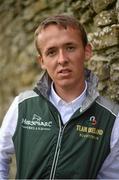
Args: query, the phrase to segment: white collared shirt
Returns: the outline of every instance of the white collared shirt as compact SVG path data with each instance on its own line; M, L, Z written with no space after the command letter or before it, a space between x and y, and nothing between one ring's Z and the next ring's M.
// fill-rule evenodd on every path
M79 96L75 99L72 101L68 103L66 102L60 97L58 95L55 91L53 86L53 82L51 85L51 90L50 94L49 99L54 105L57 108L61 115L63 124L67 123L71 117L76 111L77 110L82 106L82 104L86 97L87 83L85 80L85 88L83 92L82 92L80 96Z

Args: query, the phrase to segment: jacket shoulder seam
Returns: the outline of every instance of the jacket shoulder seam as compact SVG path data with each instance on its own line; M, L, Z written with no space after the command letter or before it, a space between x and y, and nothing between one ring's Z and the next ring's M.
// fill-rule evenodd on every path
M101 97L97 99L96 102L98 104L106 109L116 117L119 112L119 105L103 97Z
M19 94L19 104L28 99L39 96L39 95L34 92L33 90L28 90L30 91L25 91Z

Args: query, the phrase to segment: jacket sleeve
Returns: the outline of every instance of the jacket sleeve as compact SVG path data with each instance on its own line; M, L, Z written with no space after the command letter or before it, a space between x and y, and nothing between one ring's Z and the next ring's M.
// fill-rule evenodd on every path
M10 107L3 120L3 121L2 125L0 129L0 179L8 179L9 175L9 166L11 159L11 155L14 154L14 147L12 139L13 136L16 128L18 116L18 97L16 97Z
M119 113L118 115L115 122L112 132L111 137L111 143L110 141L111 150L109 154L104 162L102 167L101 168L97 177L97 179L119 179Z

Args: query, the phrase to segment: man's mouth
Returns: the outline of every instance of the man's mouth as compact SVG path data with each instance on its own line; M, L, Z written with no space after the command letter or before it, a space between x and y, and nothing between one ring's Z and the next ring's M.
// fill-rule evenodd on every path
M69 76L71 72L71 70L69 69L60 69L62 70L58 71L58 75L59 74L63 76Z
M66 74L71 72L71 70L67 69L61 69L59 72L59 73Z

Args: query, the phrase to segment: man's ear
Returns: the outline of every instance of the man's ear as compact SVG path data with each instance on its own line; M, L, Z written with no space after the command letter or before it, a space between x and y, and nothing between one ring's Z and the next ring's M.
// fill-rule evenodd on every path
M91 44L87 44L85 47L85 59L88 60L92 57L92 48Z
M45 70L46 69L44 63L43 59L41 55L38 55L36 59L37 59L37 62L42 69Z

